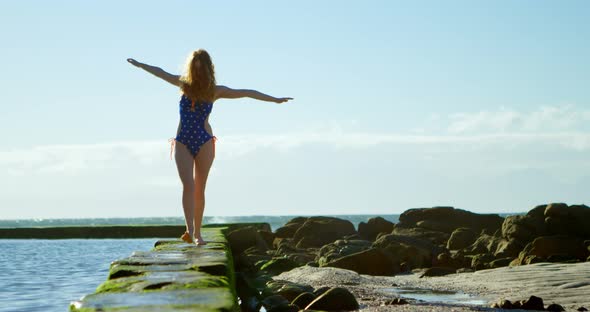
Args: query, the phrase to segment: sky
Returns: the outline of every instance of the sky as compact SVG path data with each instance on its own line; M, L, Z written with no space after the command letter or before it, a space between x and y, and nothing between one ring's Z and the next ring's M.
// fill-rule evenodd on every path
M590 169L590 46L589 1L295 1L104 1L0 1L0 219L182 216L181 186L168 141L177 131L179 89L125 62L129 57L179 75L188 53L202 47L212 55L218 84L257 90L278 97L292 97L296 100L279 105L246 98L216 101L210 119L216 141L216 157L207 182L205 216L274 215L394 214L416 207L451 206L477 212L523 212L545 203L589 204Z

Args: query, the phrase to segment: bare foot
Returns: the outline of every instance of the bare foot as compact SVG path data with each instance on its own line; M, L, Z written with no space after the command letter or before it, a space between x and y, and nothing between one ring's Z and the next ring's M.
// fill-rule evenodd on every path
M203 237L199 235L197 239L196 237L196 245L205 245L207 244L205 240L202 238Z
M194 243L194 241L192 235L189 234L186 230L180 238L185 242L190 244Z

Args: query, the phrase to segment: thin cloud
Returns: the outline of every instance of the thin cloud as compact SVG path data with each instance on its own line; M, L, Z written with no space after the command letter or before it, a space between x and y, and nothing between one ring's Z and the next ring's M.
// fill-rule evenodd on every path
M522 112L504 109L497 111L484 111L472 113L457 113L449 115L448 120L449 124L447 129L449 133L456 134L461 134L509 132L522 132L551 133L557 131L574 131L579 130L579 127L590 121L590 110L577 110L573 105L564 105L562 106L545 106L531 112Z
M590 132L579 129L590 120L590 111L576 111L571 105L561 107L544 107L532 112L518 112L510 110L502 110L494 112L460 113L444 117L436 116L437 121L445 123L446 132L423 129L420 134L406 133L375 133L359 131L357 122L329 122L323 126L308 127L305 131L277 134L225 135L217 142L219 158L233 159L265 149L273 149L283 153L313 145L319 145L325 148L362 150L363 149L397 145L429 148L434 147L441 150L488 150L490 154L496 151L531 146L541 146L563 151L590 151ZM132 163L142 166L164 165L166 160L170 164L169 154L170 148L166 138L158 140L117 142L90 144L33 146L34 147L0 151L0 168L13 177L27 173L48 174L76 174L80 172L100 172L106 170L116 170Z

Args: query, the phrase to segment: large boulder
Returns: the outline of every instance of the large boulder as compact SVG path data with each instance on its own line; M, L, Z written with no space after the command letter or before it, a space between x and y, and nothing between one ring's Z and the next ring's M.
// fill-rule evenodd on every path
M373 248L379 248L389 252L397 263L404 264L404 269L423 268L431 267L437 255L445 251L443 247L438 246L427 240L414 237L402 236L391 234L380 236L373 244Z
M324 266L327 263L341 257L363 251L371 248L372 242L365 240L336 240L335 242L325 245L320 249L318 254L315 260L320 266Z
M306 307L305 310L320 310L331 311L333 310L344 311L359 310L359 305L356 299L352 293L345 288L336 287L330 289L319 296Z
M549 204L544 211L545 219L547 230L550 235L564 235L573 236L586 239L590 238L590 208L585 205L572 205L568 206L562 203L557 203L555 204Z
M275 237L278 238L292 238L295 234L298 229L303 225L308 218L306 217L297 217L290 220L282 227L278 228L275 232Z
M351 270L361 274L384 276L391 276L399 272L399 261L395 261L391 254L379 248L372 248L367 250L356 253L339 258L325 264L324 266L334 267Z
M502 225L502 236L507 239L511 240L515 240L523 244L525 244L533 240L538 236L546 235L547 231L543 217L539 218L538 216L526 214L528 215L515 215L506 217Z
M588 248L585 246L584 241L578 238L567 236L560 235L556 236L546 236L536 238L533 242L528 244L520 253L518 258L512 264L522 265L536 262L545 261L557 262L566 261L585 261L589 254Z
M462 249L471 245L477 239L478 233L469 228L459 228L454 230L451 235L447 243L447 249L452 250L457 250Z
M298 306L300 310L302 310L307 306L314 300L316 299L316 296L312 293L308 292L304 292L297 296L291 303L292 304Z
M269 248L264 238L261 235L256 227L250 226L239 228L229 233L227 237L233 255L238 255L247 249L251 247L255 247L263 252Z
M470 254L472 255L486 253L494 253L497 249L498 244L502 239L499 237L485 234L481 234L475 241L474 243L467 247L463 250L465 254Z
M464 210L451 207L435 207L431 208L422 208L410 209L401 214L399 220L401 225L407 227L419 227L440 232L451 233L456 229L460 227L465 227L470 228L478 233L484 230L489 233L493 233L502 226L503 218L496 214L477 214Z
M450 233L435 231L417 227L408 227L402 224L396 224L392 233L398 236L411 237L423 240L426 240L436 245L445 245L450 237ZM380 236L377 240L379 240Z
M381 217L374 217L376 218L371 218L366 222L360 222L358 228L358 232L361 237L366 240L374 241L379 233L387 233L387 234L391 233L394 227L394 223L388 221Z
M354 226L350 221L332 217L309 217L295 233L292 239L297 242L297 248L308 248L313 247L318 248L324 245L335 241L346 236L356 234Z
M260 270L266 273L273 275L277 275L283 272L288 271L301 265L291 259L285 258L276 258L267 261L261 266Z
M494 252L494 256L497 258L508 258L506 257L516 258L525 245L516 240L512 239L508 240L503 238L497 242L496 250Z

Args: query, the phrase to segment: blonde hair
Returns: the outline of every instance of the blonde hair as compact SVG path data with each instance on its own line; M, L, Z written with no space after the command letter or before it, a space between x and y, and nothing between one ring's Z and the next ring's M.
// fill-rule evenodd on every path
M194 109L195 103L210 102L214 101L216 82L214 68L211 58L207 51L201 49L194 51L188 56L185 67L185 72L180 78L180 87L185 96L192 100L192 109ZM200 63L199 69L195 66L197 59Z

